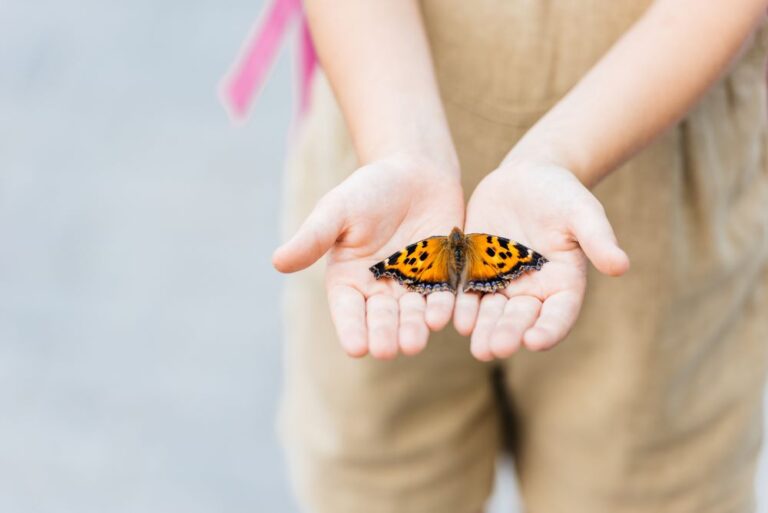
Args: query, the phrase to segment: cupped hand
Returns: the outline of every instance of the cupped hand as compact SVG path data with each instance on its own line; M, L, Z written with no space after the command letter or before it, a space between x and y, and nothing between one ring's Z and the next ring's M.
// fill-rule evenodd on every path
M522 345L533 351L551 348L566 336L577 319L586 287L587 259L602 273L616 277L628 271L629 259L619 247L601 204L569 170L554 164L505 164L484 178L473 193L467 206L466 231L495 234L519 241L542 254L549 260L540 271L526 273L499 292L482 296L472 293L460 293L456 300L454 324L459 333L471 336L471 352L480 360L509 357Z
M455 297L451 292L438 292L425 297L415 292L409 292L391 279L376 280L368 268L406 245L433 235L447 235L453 226L461 226L464 214L463 194L456 170L445 170L427 161L405 156L395 156L363 166L323 197L295 235L273 254L273 264L280 272L294 272L308 267L327 253L326 285L330 311L343 349L351 356L371 355L383 359L393 358L400 351L406 354L416 354L426 346L429 330L440 330L450 321Z

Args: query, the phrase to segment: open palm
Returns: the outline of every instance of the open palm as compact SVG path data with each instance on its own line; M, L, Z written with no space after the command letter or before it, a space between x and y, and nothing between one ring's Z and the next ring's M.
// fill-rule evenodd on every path
M393 358L399 351L414 355L426 346L429 330L441 330L449 322L454 306L454 295L449 292L438 292L425 297L415 292L409 292L391 280L375 280L369 267L410 243L434 235L445 235L455 226L462 225L464 210L462 190L457 177L428 164L401 157L397 157L365 165L323 197L293 238L277 250L273 257L274 267L283 272L293 272L306 268L327 253L326 285L330 310L342 346L349 355L360 356L369 353L378 358Z
M548 349L565 337L577 319L586 287L587 256L599 271L609 275L621 275L628 269L629 262L625 253L620 249L600 203L567 169L551 165L529 165L524 168L500 169L489 174L476 188L467 207L466 231L491 233L517 240L543 254L550 261L539 271L525 274L499 293L480 296L476 294L458 294L453 323L461 334L472 335L471 350L474 356L482 360L508 357L522 345L532 350Z

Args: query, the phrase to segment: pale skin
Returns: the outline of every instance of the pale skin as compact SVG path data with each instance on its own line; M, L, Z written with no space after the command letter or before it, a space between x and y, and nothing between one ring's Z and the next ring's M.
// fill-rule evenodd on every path
M272 262L282 272L298 272L328 254L326 276L329 305L342 347L349 355L389 359L400 353L416 354L426 346L429 332L443 329L452 317L456 330L471 337L470 352L480 360L509 357L522 346L534 351L549 349L565 338L578 317L586 287L587 261L605 275L620 276L629 269L629 259L619 246L601 204L588 190L684 115L728 67L763 18L768 4L765 0L657 0L582 80L513 147L503 162L476 186L465 209L457 160L435 82L428 44L415 0L305 0L311 28L323 67L337 95L363 166L323 198L295 236L276 251ZM440 292L423 297L389 280L376 281L367 268L408 244L435 234L446 235L455 224L466 231L499 234L525 243L550 259L541 271L525 275L499 293L486 295Z

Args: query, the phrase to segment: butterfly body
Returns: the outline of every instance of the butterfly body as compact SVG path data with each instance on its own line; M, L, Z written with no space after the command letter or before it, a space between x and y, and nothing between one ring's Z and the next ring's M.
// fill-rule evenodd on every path
M545 257L520 243L498 236L479 233L465 234L458 228L454 228L448 236L436 236L411 244L370 268L376 279L387 277L395 279L408 289L425 294L443 290L455 292L462 286L464 291L491 292L504 288L514 279L529 270L539 270L547 261Z

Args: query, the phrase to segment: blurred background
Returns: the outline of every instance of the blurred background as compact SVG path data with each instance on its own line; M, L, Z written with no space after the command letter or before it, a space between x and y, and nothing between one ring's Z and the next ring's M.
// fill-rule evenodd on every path
M297 512L273 425L281 381L280 278L270 267L270 253L277 243L281 172L292 116L292 54L286 47L246 126L233 128L216 98L215 88L263 6L261 0L220 2L167 0L98 1L2 0L0 12L0 511L11 513ZM517 511L509 464L503 463L491 512ZM760 472L760 513L768 513L768 465L764 456Z

